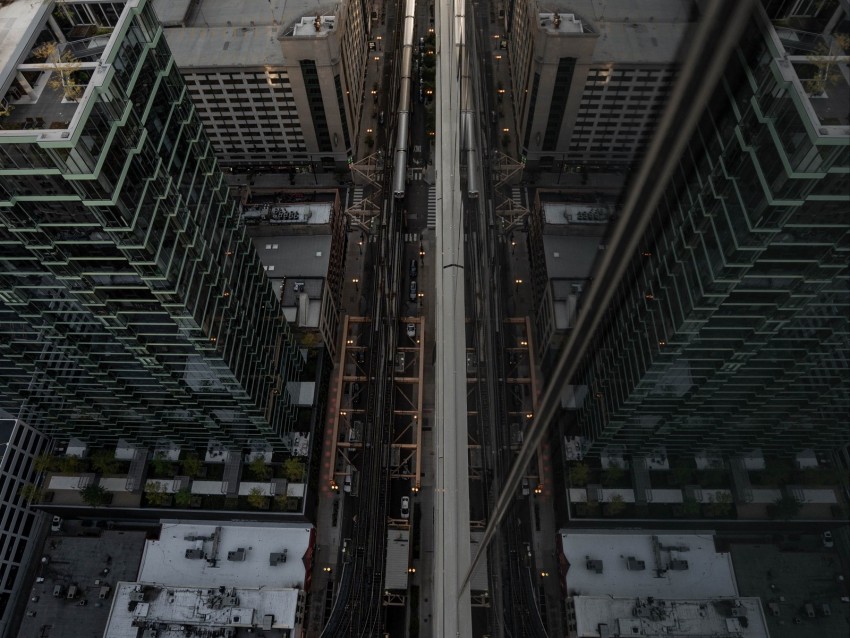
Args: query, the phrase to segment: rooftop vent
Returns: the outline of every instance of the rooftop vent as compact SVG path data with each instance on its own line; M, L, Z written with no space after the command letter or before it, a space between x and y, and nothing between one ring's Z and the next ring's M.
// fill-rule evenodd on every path
M276 566L287 563L287 548L282 552L276 552L270 553L269 560L270 566Z
M186 549L185 556L186 559L203 559L204 555L203 550L195 548Z
M640 571L645 570L645 561L639 560L632 556L627 558L627 569L631 571Z
M227 560L232 561L245 561L247 553L245 548L238 548L237 550L228 552Z
M669 565L669 569L675 571L683 571L688 570L689 566L688 561L683 559L672 559Z
M586 561L586 568L590 571L594 572L598 574L603 574L603 561L596 559L591 559Z

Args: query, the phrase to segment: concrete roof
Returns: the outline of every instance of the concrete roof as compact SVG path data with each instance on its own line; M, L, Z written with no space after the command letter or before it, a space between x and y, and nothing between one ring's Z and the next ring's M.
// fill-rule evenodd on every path
M649 596L674 599L714 598L738 595L730 554L716 551L713 536L709 534L672 534L661 532L654 534L613 533L596 530L567 531L561 530L562 551L569 565L566 577L566 588L574 595L609 595L619 597ZM644 570L626 568L629 556L644 562ZM602 560L602 574L588 568L588 560ZM675 559L687 561L687 569L671 569L671 562ZM658 540L657 553L653 548L653 538Z
M695 0L642 0L638 2L631 0L545 0L539 4L541 12L551 11L555 9L562 13L575 13L577 18L595 25L606 22L625 22L686 23L694 16Z
M589 236L553 235L543 235L543 241L548 278L585 279L589 277L598 254L599 237Z
M246 523L239 525L192 524L164 521L159 539L146 542L138 577L138 581L188 587L243 587L300 588L304 587L305 567L302 559L309 551L313 526L279 523L272 524ZM219 535L217 559L214 566L206 559L186 558L187 550L198 549L211 559L215 543L211 540L187 540L187 537L210 539L214 534ZM270 566L270 554L283 552L287 550L287 562ZM241 548L245 549L244 560L229 560L228 554Z
M33 637L42 635L44 626L50 626L49 638L78 638L111 635L104 633L113 593L106 593L104 599L100 598L102 585L114 587L117 582L134 579L145 540L145 532L122 529L113 531L82 527L79 521L65 519L62 524L63 532L51 533L42 543L33 547L34 557L49 556L49 563L32 565L34 573L30 577L22 576L18 585L29 584L29 595L22 593L28 609L33 615L23 615L16 636ZM55 585L63 585L65 593L72 584L77 585L77 598L70 601L65 595L53 597ZM45 578L43 582L32 582L35 575ZM78 606L82 600L87 600L87 606Z
M294 22L307 15L315 16L318 8L314 0L200 0L195 8L187 14L186 0L175 3L170 0L156 0L154 6L158 16L167 27L165 31L166 39L179 67L184 68L279 66L283 64L284 58L278 36L286 25ZM325 5L333 8L337 3L330 2Z
M29 0L16 0L0 8L0 87L5 87L25 49L33 35L41 26L43 18L48 13L48 4L41 2L33 2Z
M675 636L692 636L696 637L713 636L719 638L769 638L760 598L741 598L705 600L663 600L655 599L651 605L646 601L637 606L635 598L617 598L609 596L580 596L573 599L576 624L576 635L580 638L601 636L600 625L607 625L610 635L628 636L633 635L647 638ZM634 613L656 614L642 617ZM747 619L742 622L739 616L743 616Z
M592 58L597 62L619 62L668 63L677 59L679 48L689 31L690 20L699 15L693 10L695 3L691 0L618 0L559 0L555 2L541 3L541 11L557 8L561 12L573 13L600 36Z
M310 235L259 237L252 238L269 279L279 279L283 277L312 277L323 278L327 277L332 239L331 235Z

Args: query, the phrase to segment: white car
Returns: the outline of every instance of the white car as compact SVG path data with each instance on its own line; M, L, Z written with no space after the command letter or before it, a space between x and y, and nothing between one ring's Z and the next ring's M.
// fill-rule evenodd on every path
M407 495L401 498L401 519L409 519L410 515L410 511L409 507L410 503L410 499Z
M62 518L56 514L52 519L51 526L51 532L60 532L62 528Z
M834 547L834 543L833 536L831 531L825 531L822 535L822 543L825 548L830 548Z
M415 338L416 336L416 325L413 323L408 323L406 327L407 336L411 338Z

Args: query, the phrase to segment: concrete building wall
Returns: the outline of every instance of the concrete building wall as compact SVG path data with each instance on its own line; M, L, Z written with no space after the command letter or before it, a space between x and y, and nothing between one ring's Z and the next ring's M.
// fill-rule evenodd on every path
M0 636L13 636L13 618L16 600L15 593L21 591L27 563L33 549L29 542L33 532L38 529L36 523L38 514L28 507L27 501L20 495L21 488L35 479L35 458L47 448L47 438L20 420L0 418L0 430L4 434L0 450Z

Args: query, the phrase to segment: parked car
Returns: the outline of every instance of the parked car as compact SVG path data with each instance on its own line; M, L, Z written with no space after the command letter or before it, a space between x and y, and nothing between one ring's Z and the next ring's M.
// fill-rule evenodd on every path
M401 519L409 519L410 515L409 504L410 506L410 500L408 496L404 496L401 500Z
M411 338L415 338L416 336L416 325L413 323L408 323L406 328L407 336Z
M51 526L51 532L60 532L62 528L62 519L59 515L54 515L52 519Z
M411 280L409 287L409 299L411 302L416 301L417 297L417 283L415 280Z
M834 541L833 537L832 532L827 530L828 531L823 532L822 537L822 543L825 548L830 548L834 547Z

